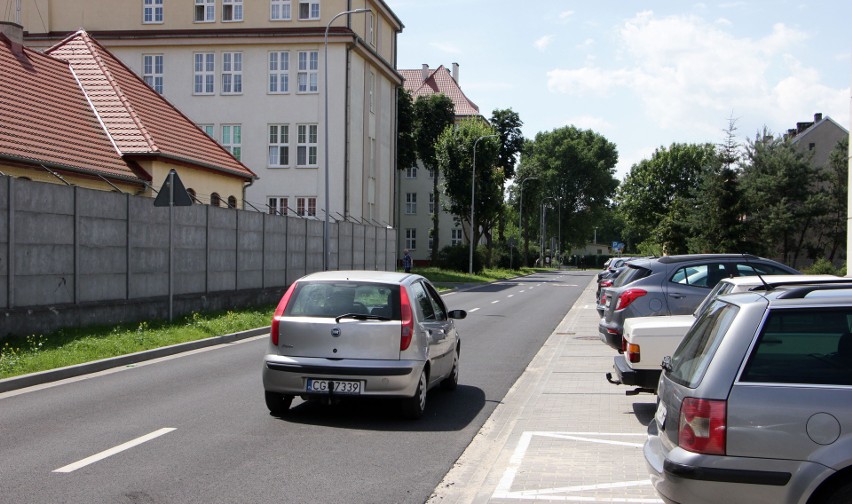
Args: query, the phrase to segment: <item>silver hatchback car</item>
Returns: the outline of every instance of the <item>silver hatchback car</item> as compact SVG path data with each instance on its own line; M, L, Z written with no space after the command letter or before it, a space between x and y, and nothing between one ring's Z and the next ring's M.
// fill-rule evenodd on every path
M404 416L415 418L421 417L426 406L427 391L438 384L451 391L457 387L459 372L460 339L453 320L467 317L464 310L449 311L434 286L422 276L405 273L369 271L331 271L307 275L292 284L282 298L273 316L268 350L265 356L262 375L267 407L273 415L286 415L295 396L330 401L346 398L369 397L400 398Z
M852 301L852 283L778 287L774 292L729 294L715 299L696 321L670 359L664 359L655 421L650 425L644 453L654 488L667 503L838 504L852 502Z

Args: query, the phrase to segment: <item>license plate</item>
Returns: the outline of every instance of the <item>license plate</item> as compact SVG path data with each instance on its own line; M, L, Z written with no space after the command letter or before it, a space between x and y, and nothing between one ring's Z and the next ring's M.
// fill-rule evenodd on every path
M322 379L310 378L306 382L306 392L313 393L326 393L358 395L362 392L363 382L359 381Z
M665 425L667 414L667 409L664 403L660 400L655 416L657 422L660 430L665 430Z

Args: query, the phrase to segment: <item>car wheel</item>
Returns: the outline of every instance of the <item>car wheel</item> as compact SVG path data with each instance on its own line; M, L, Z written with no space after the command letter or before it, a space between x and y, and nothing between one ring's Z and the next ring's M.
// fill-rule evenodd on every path
M425 410L427 393L428 391L428 377L425 368L421 373L417 388L413 397L403 399L402 404L402 412L405 417L411 419L416 419L421 417Z
M456 389L458 385L459 369L459 352L457 348L454 357L453 366L450 374L448 377L441 381L441 388L445 390L451 391Z
M835 489L831 494L830 493L824 502L824 504L847 504L852 502L852 484L847 483Z
M291 405L293 398L293 396L275 392L265 391L265 400L267 407L272 415L280 417L286 415Z

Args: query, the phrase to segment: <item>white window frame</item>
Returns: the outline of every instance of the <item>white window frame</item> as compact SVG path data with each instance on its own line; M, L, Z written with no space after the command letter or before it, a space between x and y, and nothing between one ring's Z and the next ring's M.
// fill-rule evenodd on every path
M198 124L198 127L206 134L211 138L215 139L215 125L213 124Z
M286 216L289 212L288 206L289 202L289 198L286 196L271 196L267 198L268 213L271 215L281 215Z
M370 70L368 77L368 91L369 95L368 99L369 103L369 111L374 114L375 92L375 74Z
M268 153L267 160L269 168L285 168L290 166L289 124L269 124L267 129L268 147Z
M290 51L272 51L268 53L268 93L273 94L285 94L289 93L289 81L290 55Z
M243 22L243 0L222 0L222 22Z
M416 179L417 177L417 166L413 166L406 168L405 174L405 178L408 179Z
M429 194L429 212L430 216L435 214L435 202L434 193L430 191Z
M221 140L221 145L233 155L235 159L240 160L241 156L241 124L223 124L221 128L222 133Z
M318 67L319 51L298 51L297 93L318 93Z
M410 251L416 250L416 228L406 228L405 233L405 247Z
M315 217L317 213L316 211L317 209L317 198L315 197L301 196L296 198L297 202L296 209L296 214L301 217L307 216L311 217Z
M320 0L299 0L299 5L298 20L316 20L320 19L321 15L320 8ZM303 15L303 6L305 6L307 11L307 15Z
M164 54L143 54L142 76L144 81L159 94L163 94L164 77L163 73L164 65Z
M290 21L292 18L292 0L270 0L270 21Z
M243 60L243 52L222 52L222 89L221 94L226 95L237 95L242 94Z
M164 0L143 0L143 24L162 24L164 21Z
M202 53L193 53L193 72L194 76L193 83L193 95L213 95L215 92L215 53L208 52Z
M451 245L453 246L460 245L463 241L463 234L462 229L451 229Z
M405 196L405 214L410 215L416 215L417 211L417 192L408 192Z
M215 9L216 5L216 0L195 0L195 4L193 14L193 23L211 23L216 21Z
M319 149L318 142L318 126L315 124L299 124L297 127L297 160L296 158L297 167L306 168L313 168L318 166L318 162L317 158Z

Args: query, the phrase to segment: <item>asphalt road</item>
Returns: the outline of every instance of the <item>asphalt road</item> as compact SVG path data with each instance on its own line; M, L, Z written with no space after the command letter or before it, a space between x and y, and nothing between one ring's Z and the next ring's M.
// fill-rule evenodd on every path
M401 419L393 402L364 402L331 407L297 401L286 420L269 415L264 404L260 374L267 336L263 336L38 387L0 394L0 503L288 503L421 503L426 500L580 294L594 272L563 272L539 274L444 295L449 308L469 310L468 318L457 322L462 338L460 386L453 392L435 390L429 394L426 415L416 422Z

